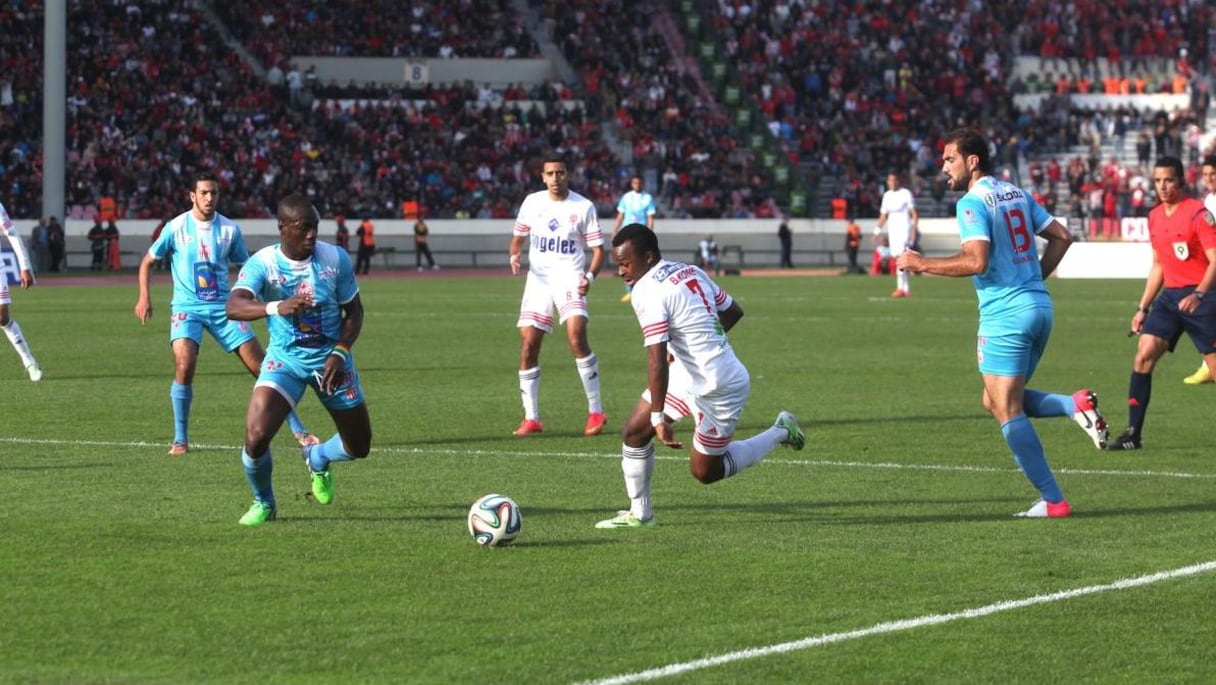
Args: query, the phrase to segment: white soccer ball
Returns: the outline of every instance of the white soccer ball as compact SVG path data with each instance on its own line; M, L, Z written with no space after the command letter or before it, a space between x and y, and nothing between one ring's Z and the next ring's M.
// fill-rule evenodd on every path
M488 494L478 499L469 510L467 518L468 531L477 543L486 546L499 546L509 544L519 536L522 526L522 516L518 504L508 496L497 494Z

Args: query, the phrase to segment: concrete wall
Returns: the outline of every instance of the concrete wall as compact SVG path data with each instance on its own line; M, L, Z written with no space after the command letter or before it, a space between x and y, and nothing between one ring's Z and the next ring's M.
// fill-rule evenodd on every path
M702 238L712 234L724 252L723 261L725 266L774 267L779 263L778 220L660 220L656 225L664 255L677 259L692 259ZM429 244L439 263L449 267L482 267L505 268L512 220L438 220L428 221L431 231ZM1075 243L1057 272L1060 277L1144 278L1151 259L1146 232L1137 220L1127 220L1123 229L1125 243ZM793 236L793 263L799 267L840 267L848 263L844 251L844 220L797 219L789 221ZM376 221L377 245L388 249L373 262L377 268L414 268L411 221ZM952 254L958 250L957 228L954 219L924 219L920 223L924 253L937 256ZM119 222L124 267L135 268L146 251L156 222L131 220ZM90 259L87 232L93 223L89 221L67 221L66 228L69 267L73 270L88 269ZM277 223L266 219L239 220L251 252L277 241ZM867 266L872 249L870 239L873 223L864 223L860 262ZM321 239L332 242L336 224L330 219L322 219ZM28 243L35 220L13 221ZM606 234L610 231L615 218L603 218L600 223ZM353 233L357 222L347 222Z
M291 60L302 72L315 65L319 83L326 84L332 81L344 86L353 81L359 84L423 85L427 83L442 84L472 80L477 85L488 84L498 90L513 84L529 85L548 82L558 79L554 68L549 59L497 59L463 58L459 59L351 58L315 56L295 56Z

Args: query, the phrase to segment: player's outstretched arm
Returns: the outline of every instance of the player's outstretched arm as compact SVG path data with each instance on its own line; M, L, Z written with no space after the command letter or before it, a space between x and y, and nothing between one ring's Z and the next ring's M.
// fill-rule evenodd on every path
M146 324L153 312L153 307L150 295L150 272L157 259L150 254L145 254L140 264L138 276L139 295L134 310L135 316L140 320L141 324Z

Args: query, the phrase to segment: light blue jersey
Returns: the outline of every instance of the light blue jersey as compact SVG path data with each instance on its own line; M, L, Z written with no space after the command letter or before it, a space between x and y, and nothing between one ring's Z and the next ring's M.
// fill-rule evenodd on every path
M339 338L343 322L341 306L352 301L359 293L351 261L346 251L328 243L317 241L312 259L305 261L291 260L283 254L278 244L261 249L245 263L233 288L248 290L261 300L267 302L286 299L297 294L312 293L314 304L312 308L291 316L273 316L267 318L269 334L267 358L294 366L294 371L306 377L323 366Z
M195 313L224 311L230 290L230 265L244 262L250 257L240 229L236 223L216 212L211 222L200 222L189 211L168 222L158 238L149 249L149 254L159 260L171 255L171 261L174 290L171 306L175 311Z
M618 202L617 209L623 216L623 225L636 224L648 225L648 218L656 213L657 209L652 194L644 192L631 191L625 193Z
M978 180L958 202L957 213L961 242L984 240L989 242L989 263L986 271L973 277L979 303L980 320L979 335L994 336L1024 331L1022 314L1032 308L1051 308L1051 300L1043 281L1036 246L1035 236L1050 225L1053 219L1032 197L1020 188L989 176Z

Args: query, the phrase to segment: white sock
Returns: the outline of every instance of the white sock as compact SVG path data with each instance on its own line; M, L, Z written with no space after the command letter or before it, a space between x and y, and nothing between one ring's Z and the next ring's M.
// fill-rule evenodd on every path
M651 500L651 482L654 466L654 453L653 440L644 447L634 448L622 444L622 467L627 493L630 500L630 511L636 517L645 521L653 516Z
M575 360L579 375L580 375L588 402L588 413L602 413L598 360L597 356L593 353L584 358Z
M905 292L910 292L910 280L908 271L904 270L897 270L897 288Z
M725 471L725 477L731 477L760 461L768 454L777 448L781 442L788 434L785 430L776 426L772 426L749 439L732 441L727 447L727 451L723 456Z
M539 420L538 397L541 372L540 366L529 369L519 371L519 387L525 415L525 419Z
M5 334L10 342L21 358L23 368L37 363L32 354L19 326L15 319L10 319L9 325L3 327Z

